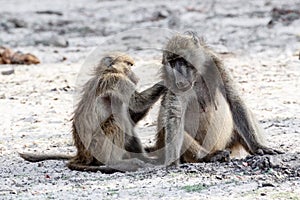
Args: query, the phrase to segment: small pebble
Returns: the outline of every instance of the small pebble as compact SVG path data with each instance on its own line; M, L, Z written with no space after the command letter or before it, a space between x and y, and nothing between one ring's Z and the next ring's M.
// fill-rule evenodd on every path
M262 187L276 187L271 183L262 183Z
M13 69L15 68L9 67L5 68L1 68L0 71L1 69L1 74L4 75L9 75L14 74L15 70Z

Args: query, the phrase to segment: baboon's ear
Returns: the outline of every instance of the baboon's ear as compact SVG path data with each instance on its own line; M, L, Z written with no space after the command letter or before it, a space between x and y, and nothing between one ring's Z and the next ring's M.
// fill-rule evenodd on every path
M191 36L194 43L194 44L198 46L200 42L199 37L198 37L196 32L192 31L187 31L184 33Z
M104 57L102 60L102 64L107 67L111 67L113 64L113 58L108 56L109 57Z

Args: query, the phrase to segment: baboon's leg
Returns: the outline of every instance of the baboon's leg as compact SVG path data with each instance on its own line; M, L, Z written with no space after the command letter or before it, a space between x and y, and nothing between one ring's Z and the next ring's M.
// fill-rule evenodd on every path
M184 134L184 139L183 144L181 150L182 157L184 162L191 163L193 163L198 162L201 157L202 159L202 154L204 157L207 153L195 139L190 135L186 132Z
M211 153L206 150L190 135L186 132L185 132L183 145L181 151L182 156L184 161L189 163L202 162L214 162L218 161L221 162L230 161L230 151L226 150L222 150L214 152Z
M181 157L183 161L188 163L205 162L214 162L218 161L220 162L229 161L230 159L230 151L227 150L219 151L211 153L207 152L191 135L186 132L184 132L184 137L183 144L181 150ZM157 134L159 134L155 146L146 147L145 150L149 155L158 156L163 162L165 153L164 148L164 130L163 130Z
M46 160L67 160L72 158L75 157L70 155L56 154L43 155L38 154L26 153L19 153L20 157L21 157L26 160L32 162L38 162Z
M184 132L184 137L182 146L181 151L181 156L184 162L191 163L199 162L204 156L208 154L206 150L190 135L186 132ZM165 153L165 148L164 150L165 145L164 140L165 136L164 129L162 129L158 134L156 143L154 146L146 147L145 150L149 155L158 156L162 162L164 161Z

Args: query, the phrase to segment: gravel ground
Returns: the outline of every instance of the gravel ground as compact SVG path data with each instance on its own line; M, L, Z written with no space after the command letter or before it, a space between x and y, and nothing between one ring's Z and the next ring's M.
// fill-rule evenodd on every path
M101 1L92 0L87 2L78 0L71 1L45 0L41 3L33 0L2 0L0 10L0 45L36 55L42 62L38 65L1 65L0 70L15 69L12 75L0 75L0 119L1 123L0 128L0 199L118 199L181 199L300 199L300 193L300 92L300 64L299 60L300 42L300 2L295 0L279 1L262 0L248 1L229 0L223 1L156 1ZM70 121L79 81L86 80L82 73L88 73L94 57L106 49L127 51L132 54L137 61L135 71L140 78L138 89L142 90L157 81L161 55L160 51L140 49L140 47L156 47L167 40L161 33L169 33L167 29L182 31L192 30L205 37L207 41L221 56L238 84L242 97L256 116L264 129L266 141L269 146L287 152L279 156L248 157L226 163L205 163L182 165L179 169L167 171L160 167L131 173L107 175L99 173L77 172L68 170L63 161L48 161L37 163L26 162L19 157L17 152L29 151L42 153L60 152L75 153L70 132ZM139 123L136 129L145 145L153 143L158 103L147 118ZM155 32L147 27L165 28ZM94 50L94 54L89 53Z

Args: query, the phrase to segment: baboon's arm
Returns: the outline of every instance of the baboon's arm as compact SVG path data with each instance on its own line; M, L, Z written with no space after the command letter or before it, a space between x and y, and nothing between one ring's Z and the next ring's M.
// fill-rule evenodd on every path
M261 143L260 138L258 137L261 133L259 131L257 122L254 119L252 115L239 95L233 80L229 72L221 62L216 56L212 55L213 61L219 72L222 80L222 84L223 94L229 105L232 115L234 124L234 128L237 133L241 138L241 142L244 147L252 154L257 154L260 148L265 148Z
M241 144L252 154L273 154L282 153L282 152L275 149L270 148L263 145L259 138L260 130L256 127L258 126L256 120L254 120L252 115L248 109L247 109L245 104L240 100L235 99L231 98L229 101L229 103L231 110L235 127L236 130L242 139Z
M166 87L164 86L162 81L158 83L157 83L151 87L141 92L140 93L135 91L134 95L131 97L129 105L129 112L131 117L134 122L135 123L136 123L144 117L148 112L151 107L159 98L166 90Z
M170 166L176 166L176 168L179 164L180 154L183 143L184 137L184 122L183 117L186 109L186 105L185 105L180 101L176 95L170 92L169 91L167 98L169 102L164 102L165 116L164 126L165 130L165 164L167 167Z
M238 93L235 89L230 78L227 73L226 78L227 80L224 81L225 86L226 98L229 104L231 111L235 127L235 129L239 135L242 139L241 144L252 154L274 154L281 153L283 152L273 149L269 148L263 145L259 138L260 132L257 122L254 118L252 114L247 108L243 100L239 97Z

